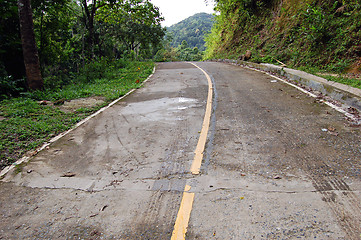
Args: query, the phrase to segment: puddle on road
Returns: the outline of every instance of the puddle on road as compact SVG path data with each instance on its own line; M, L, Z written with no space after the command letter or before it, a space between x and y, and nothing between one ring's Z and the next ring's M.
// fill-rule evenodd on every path
M193 107L197 107L198 100L190 98L178 97L180 98L163 98L146 101L128 104L125 108L122 109L122 115L136 115L141 116L139 120L144 121L171 121L182 120L185 118L184 111L188 109Z

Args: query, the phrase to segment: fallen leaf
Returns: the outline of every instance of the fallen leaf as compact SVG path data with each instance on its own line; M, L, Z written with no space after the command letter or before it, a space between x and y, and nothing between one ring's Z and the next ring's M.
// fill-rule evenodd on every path
M328 130L333 132L337 130L336 129L332 127L329 127Z

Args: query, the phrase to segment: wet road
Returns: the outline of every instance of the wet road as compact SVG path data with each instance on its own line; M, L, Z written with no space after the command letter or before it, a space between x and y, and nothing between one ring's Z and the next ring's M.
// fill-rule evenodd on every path
M214 94L208 137L199 175L192 175L190 171L203 122L208 94L208 85L206 77L199 69L188 63L163 63L157 66L157 71L145 86L64 137L36 156L24 167L22 172L10 174L0 183L0 239L170 239L182 200L185 186L191 186L189 191L194 197L186 239L361 239L361 139L360 128L351 127L341 114L327 106L322 105L299 91L264 74L234 66L218 63L196 63L212 77Z

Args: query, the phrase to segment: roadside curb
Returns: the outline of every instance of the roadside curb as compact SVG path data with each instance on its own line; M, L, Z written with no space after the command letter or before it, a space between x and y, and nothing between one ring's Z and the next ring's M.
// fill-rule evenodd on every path
M361 112L361 89L356 88L343 84L335 82L307 73L303 71L291 69L271 64L261 63L261 64L243 61L241 60L220 59L215 61L219 62L223 62L257 69L263 71L276 74L280 76L283 76L290 80L300 84L309 88L314 91L317 91L341 103L355 108Z
M54 137L48 141L46 142L40 147L34 150L29 153L25 153L23 157L14 163L4 168L0 173L0 180L1 182L6 175L6 174L12 170L17 166L23 163L27 162L33 157L53 143L65 136L85 123L94 117L98 115L115 104L129 95L135 91L136 91L136 89L132 89L124 95L110 103L96 112L77 123L77 124L70 129ZM155 73L156 67L154 67L152 72L148 77L148 78L144 80L140 86L143 86L153 75Z

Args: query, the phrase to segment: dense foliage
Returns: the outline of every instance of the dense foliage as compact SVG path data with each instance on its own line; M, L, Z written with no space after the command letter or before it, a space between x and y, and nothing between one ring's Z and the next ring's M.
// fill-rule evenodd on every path
M296 67L315 65L328 70L340 72L357 67L361 54L361 2L357 0L344 1L318 0L295 1L291 0L216 0L216 9L219 13L216 18L211 34L207 36L206 42L207 48L206 58L216 58L224 57L237 58L248 50L252 51L254 61L263 61L277 63L277 60Z
M212 27L213 23L214 16L210 14L204 13L199 13L185 19L178 23L173 25L167 29L170 39L172 47L177 47L182 44L183 41L186 41L189 47L192 48L197 47L201 51L205 51L205 45L204 36L210 32Z
M168 40L164 40L164 48L158 51L154 58L154 60L158 62L177 61L198 61L202 60L204 56L204 52L199 50L197 47L191 48L189 47L187 42L184 39L183 41L179 46L175 48L171 46L170 42Z
M167 29L167 33L162 45L163 45L163 49L159 50L155 56L154 61L198 61L202 60L204 56L205 45L204 36L209 33L213 24L214 16L206 13L198 13L178 23L173 25Z
M39 54L41 68L46 87L62 87L75 81L73 76L87 68L88 64L105 61L105 59L118 59L122 58L133 59L151 59L157 51L162 48L161 43L166 30L159 25L162 20L158 8L147 0L95 0L89 1L61 0L57 1L45 0L32 0L32 5L35 36ZM0 100L12 96L16 96L26 89L25 74L19 29L19 21L17 0L0 0L0 51Z

